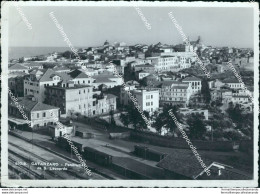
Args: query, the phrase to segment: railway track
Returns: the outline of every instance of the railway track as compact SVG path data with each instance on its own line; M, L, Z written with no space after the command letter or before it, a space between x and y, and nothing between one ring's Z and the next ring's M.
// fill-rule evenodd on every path
M44 179L44 176L43 175L38 173L31 169L25 166L19 165L18 167L16 164L17 160L10 156L9 155L8 160L11 163L8 166L12 168L14 170L18 172L20 172L24 174L26 176L31 179ZM11 165L11 164L15 165L15 167Z
M67 167L67 170L65 171L60 171L56 173L50 170L46 170L47 173L52 177L59 179L66 179L70 178L85 179L83 180L89 179L87 175L85 176L83 176L78 173L81 173L74 170L70 168L72 167ZM13 143L9 142L10 145L20 150L21 151L26 153L30 155L32 157L30 158L35 158L40 161L43 162L49 163L50 161L47 160L40 156L35 154L35 153L29 151ZM25 161L29 163L34 162L36 162L35 161L24 156L20 153L18 154L14 152L15 151L9 149L9 153L11 153L21 158ZM67 176L69 175L70 177Z
M43 149L49 152L57 157L62 158L62 159L71 163L79 164L79 162L75 162L75 160L61 154L55 151L49 149L43 146L37 144L31 141L31 140L14 133L10 132L9 134L19 139L35 146L41 149ZM90 170L98 176L104 177L101 179L108 179L112 180L116 179L114 175L112 176L109 175L99 170L100 169L96 167L96 168L89 167ZM72 169L68 169L67 173L81 179L90 179L92 178L87 178L82 175L79 175L80 172L76 172L71 170ZM24 151L28 152L29 151L25 149L20 147ZM9 144L17 146L18 145L12 144L14 143L9 142ZM87 175L86 175L87 177L89 176Z

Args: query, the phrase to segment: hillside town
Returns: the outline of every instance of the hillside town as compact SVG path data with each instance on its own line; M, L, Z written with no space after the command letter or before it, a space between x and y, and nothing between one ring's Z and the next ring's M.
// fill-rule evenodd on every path
M78 49L79 60L72 51L58 52L42 55L9 60L8 71L8 87L17 100L31 124L30 128L15 103L9 95L8 108L8 117L9 133L15 136L33 140L41 146L47 147L69 157L73 157L70 150L64 154L67 145L62 138L64 134L69 135L72 140L85 157L86 161L99 176L106 174L115 179L184 179L241 180L252 179L253 173L253 156L254 106L243 86L228 66L229 61L234 66L249 91L254 94L253 49L245 48L217 47L207 46L202 43L202 38L198 37L196 41L190 41L190 46L183 43L171 45L160 43L150 45L138 44L130 46L123 42L110 43L108 39L101 46L82 48ZM196 160L168 112L172 110L174 114L195 146L212 173L210 177L206 176ZM129 92L134 96L144 115L150 121L151 127L147 125L127 93ZM196 53L205 66L211 77L207 78L197 61ZM63 124L63 128L58 127L56 119ZM115 71L119 73L120 77L116 75Z

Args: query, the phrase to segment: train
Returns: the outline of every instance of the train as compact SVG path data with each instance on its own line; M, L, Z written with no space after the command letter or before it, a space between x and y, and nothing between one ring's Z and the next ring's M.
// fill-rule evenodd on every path
M108 154L104 153L90 147L83 147L83 144L71 140L71 141L75 147L77 147L78 152L82 154L82 158L96 163L105 166L109 166L112 162L112 156ZM56 144L57 146L65 149L66 151L71 152L71 146L66 138L62 137L58 137Z

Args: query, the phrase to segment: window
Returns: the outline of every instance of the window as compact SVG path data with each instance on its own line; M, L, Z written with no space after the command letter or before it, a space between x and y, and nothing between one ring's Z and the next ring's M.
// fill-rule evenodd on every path
M79 89L79 94L81 94L81 91Z
M153 99L153 95L151 95L151 99Z
M44 117L46 117L46 113L44 111L42 115Z
M83 80L84 85L85 83L85 81Z
M153 102L151 102L151 105L153 105Z
M39 118L39 113L37 113L37 118Z

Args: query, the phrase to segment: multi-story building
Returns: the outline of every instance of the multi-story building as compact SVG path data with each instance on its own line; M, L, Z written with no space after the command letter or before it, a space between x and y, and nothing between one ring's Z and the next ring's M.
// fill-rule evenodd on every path
M124 70L125 64L126 66L125 60L121 59L116 59L111 62L114 64L117 71L120 75L124 75Z
M41 102L37 102L34 97L21 97L23 98L18 98L18 99L17 103L21 106L25 116L26 116L31 123L31 128L35 129L48 126L47 125L53 124L59 120L59 108L45 104ZM11 100L9 100L8 113L10 115L9 120L11 122L16 122L14 118L12 117L17 118L25 122L24 118L20 111L17 107L15 102Z
M142 111L146 111L150 113L151 114L159 108L159 90L157 89L150 89L152 90L146 89L135 89L135 87L134 86L130 86L128 87L124 88L126 89L121 88L120 95L120 103L124 105L128 105L132 103L133 103L129 96L127 92L127 90L130 90L131 94L137 99L138 104L141 108Z
M152 65L147 64L149 65L142 64L144 65L136 65L134 68L134 70L135 72L140 71L142 70L147 72L150 73L154 73L155 71L155 67Z
M119 85L122 85L123 81L123 79L114 75L110 73L111 74L105 73L101 74L91 77L95 80L94 81L92 85L96 88L98 88L100 85L105 84L108 88L112 88Z
M225 79L227 80L223 80L223 83L233 89L238 89L242 88L242 84L236 79Z
M63 74L59 73L56 72L50 69L47 69L43 74L41 73L36 73L39 71L32 73L31 71L31 74L27 76L25 76L24 83L24 95L27 96L31 95L35 97L36 101L43 102L45 98L44 92L46 86L53 86L57 85L60 81L64 80L68 80L72 78L71 77L64 73Z
M182 80L182 82L186 83L190 83L189 84L191 88L192 94L194 94L200 92L201 90L202 85L201 84L201 79L193 76L194 77L187 77Z
M61 82L59 85L55 86L46 86L46 92L45 90L46 100L47 98L46 103L60 108L60 114L66 116L70 116L76 113L79 113L83 115L91 116L96 113L94 112L96 111L94 107L95 105L95 100L93 97L94 91L93 93L93 88L92 86L84 85L76 85L71 81L67 81L69 82Z
M70 75L71 79L71 82L72 80L75 84L86 85L92 84L94 81L94 79L89 76L85 73L77 69L73 71L67 74Z
M137 99L138 103L140 106L142 111L146 111L150 113L152 113L157 110L158 110L159 106L159 90L153 90L155 89L150 90L146 90L140 89L142 90L133 90L133 94L136 99Z
M190 97L192 93L191 87L188 83L175 81L165 81L159 85L160 89L160 104L164 105L165 104L172 104L170 105L180 104L186 106L189 102Z
M95 116L102 114L108 113L113 106L113 110L117 110L116 101L116 96L109 94L102 94L98 91L93 91L93 86L83 85L76 85L71 80L67 82L63 82L56 86L47 86L45 93L49 100L45 102L47 103L56 106L60 108L60 114L63 116L70 116L76 113L90 117Z
M156 72L171 71L171 69L173 69L178 68L179 64L178 66L178 59L177 57L169 56L162 56L160 57L152 57L146 58L151 60L152 65L154 65L155 69Z

